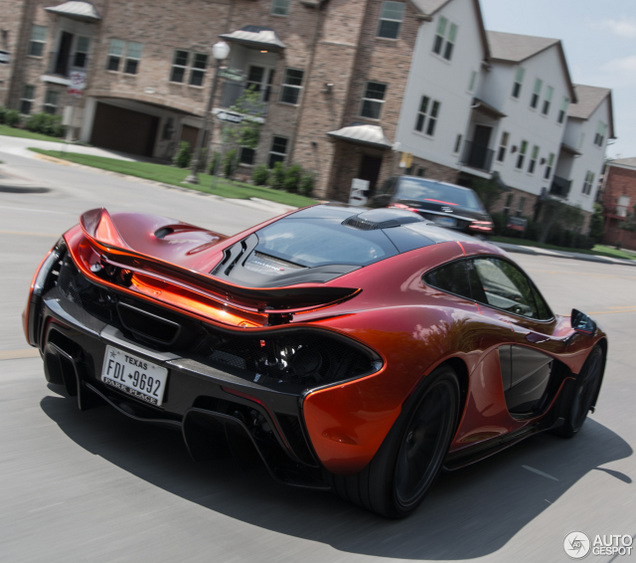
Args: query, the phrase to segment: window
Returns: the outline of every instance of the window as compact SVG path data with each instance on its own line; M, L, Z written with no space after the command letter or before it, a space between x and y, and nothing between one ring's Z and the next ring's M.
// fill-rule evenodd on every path
M439 112L440 105L439 101L432 100L427 96L422 96L417 116L415 128L417 131L425 133L425 134L433 137Z
M405 10L405 4L401 2L385 1L382 5L379 24L378 27L377 36L385 38L394 39L398 37Z
M255 149L244 146L240 147L239 162L246 165L253 165L255 160Z
M521 145L519 150L519 154L517 158L516 168L518 169L522 169L528 144L527 141L523 140L522 142L521 140Z
M455 144L454 147L454 153L458 153L459 152L461 148L462 136L461 134L458 134L456 138Z
M471 73L468 89L469 92L473 92L475 88L476 81L477 77L477 72L473 70Z
M543 115L548 115L551 103L551 101L553 93L553 87L549 86L547 86L546 91L545 98L543 103L542 112Z
M179 50L175 50L173 58L172 68L171 72L170 81L175 82L183 82L185 77L186 70L187 70L189 54L187 51Z
M250 65L246 82L246 89L250 89L256 92L260 92L260 97L259 101L264 102L268 102L270 96L272 83L274 74L274 70L265 67Z
M561 124L563 123L566 115L569 103L569 99L565 96L562 101L561 108L560 108L557 120L558 123Z
M268 164L269 168L273 168L276 162L284 162L286 155L288 139L283 137L274 136L272 142L271 150L270 151Z
M423 280L432 287L518 315L544 320L550 320L553 316L547 304L525 273L513 264L503 259L491 257L459 260L425 274Z
M384 102L384 99L386 91L386 85L381 83L371 82L367 82L360 113L360 116L375 119L379 119Z
M44 112L50 114L56 114L57 110L59 94L57 91L51 90L47 90L45 94L45 99L43 109Z
M616 210L616 214L620 217L626 218L630 204L631 198L625 195L621 195L618 199Z
M526 198L525 196L521 196L519 199L517 206L516 215L518 217L522 216L524 211Z
M433 48L433 52L447 60L451 60L457 33L457 25L448 21L445 17L440 17L437 28Z
M290 8L290 0L272 0L271 14L275 15L286 16L289 14Z
M143 48L143 44L135 42L128 42L118 39L111 39L108 52L106 68L111 71L119 71L123 58L123 72L127 74L137 74Z
M31 30L31 34L29 46L29 50L28 54L31 56L35 56L40 57L43 55L46 39L47 31L47 27L38 25L33 25Z
M533 93L531 97L530 108L536 109L537 107L542 88L542 79L536 79L535 82Z
M31 85L25 85L23 90L20 107L20 113L25 114L30 114L33 106L35 95L35 86Z
M602 148L604 143L607 129L607 125L599 120L597 130L594 141L595 145Z
M125 43L123 40L117 39L111 39L107 59L107 64L106 66L107 70L118 71L124 51Z
M579 141L577 147L579 149L581 149L583 146L585 139L585 133L581 133L579 137Z
M555 155L554 153L550 153L549 157L548 158L547 165L545 170L544 177L545 180L549 180L552 172L552 169L554 165Z
M175 82L184 83L187 76L188 84L195 86L203 86L204 80L207 67L208 55L200 53L191 53L185 50L175 50L173 57L173 61L171 70L170 81Z
M76 68L86 68L87 64L88 55L90 46L90 38L81 36L77 38L75 50L73 57L73 62L72 66Z
M425 283L439 289L471 300L484 301L483 290L481 289L479 280L474 269L472 268L469 260L460 260L436 269L429 273L425 274L424 279Z
M126 55L123 72L127 74L137 74L138 70L139 62L141 58L143 48L143 44L135 42L128 42L127 44Z
M528 172L533 175L539 153L540 148L536 145L534 145L532 151L531 156L528 167Z
M524 77L525 71L522 67L519 67L516 73L512 91L512 97L519 98Z
M512 206L512 205L514 198L514 193L510 193L508 194L507 194L503 210L506 215L508 215Z
M582 193L585 195L590 195L593 186L594 180L594 173L590 171L589 170L586 174L584 184L583 183Z
M189 84L196 86L202 86L204 82L205 75L207 67L208 58L208 54L197 53L193 53L192 66L190 73Z
M476 258L473 263L482 287L485 303L495 308L504 310L514 314L537 319L547 320L553 316L548 306L527 276L513 264L505 260L497 258Z
M304 71L295 69L286 69L281 91L280 101L283 102L293 104L297 104L299 99L303 81Z
M509 139L509 132L503 132L501 138L499 147L497 155L497 162L503 162L504 160L508 145Z

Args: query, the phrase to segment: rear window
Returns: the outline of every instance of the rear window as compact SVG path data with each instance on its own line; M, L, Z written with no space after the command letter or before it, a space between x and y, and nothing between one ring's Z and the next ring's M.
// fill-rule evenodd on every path
M313 222L308 220L298 221L291 218L271 224L257 232L259 241L256 247L258 253L270 256L289 263L311 268L328 264L345 264L364 266L391 256L397 254L397 249L382 231L360 231L337 223Z
M396 197L401 200L430 201L445 204L457 205L463 208L478 211L484 211L483 207L479 199L473 191L467 188L436 182L431 182L423 179L409 178L402 178L399 183Z

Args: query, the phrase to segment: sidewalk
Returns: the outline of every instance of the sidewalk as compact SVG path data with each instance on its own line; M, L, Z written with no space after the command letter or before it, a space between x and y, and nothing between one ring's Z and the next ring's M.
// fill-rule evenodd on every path
M536 247L526 246L500 242L493 242L493 244L510 253L520 253L532 255L538 255L555 257L560 258L573 259L592 262L611 264L616 264L632 266L636 266L636 260L621 259L575 252L550 250Z

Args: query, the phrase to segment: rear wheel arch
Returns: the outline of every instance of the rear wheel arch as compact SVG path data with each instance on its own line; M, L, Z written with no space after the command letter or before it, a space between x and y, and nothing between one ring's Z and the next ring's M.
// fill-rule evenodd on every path
M444 459L457 427L463 407L461 402L460 379L466 382L465 367L458 366L463 378L454 368L454 362L443 362L429 375L420 379L417 386L404 403L404 408L372 460L363 470L353 475L328 474L328 479L334 491L347 500L374 512L390 518L400 518L408 515L419 505L442 469Z

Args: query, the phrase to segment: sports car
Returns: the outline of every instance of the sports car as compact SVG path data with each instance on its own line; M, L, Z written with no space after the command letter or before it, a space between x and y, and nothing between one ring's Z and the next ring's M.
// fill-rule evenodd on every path
M60 238L35 273L23 319L27 341L41 351L47 382L62 385L82 410L103 402L132 418L178 428L193 459L210 457L227 445L232 452L255 451L274 478L291 485L329 489L368 510L395 519L415 511L441 470L463 467L546 429L569 438L577 433L597 401L607 356L607 337L591 318L575 309L569 317L554 314L527 274L496 246L436 225L409 211L387 208L369 210L326 204L293 211L232 236L155 215L90 210Z

